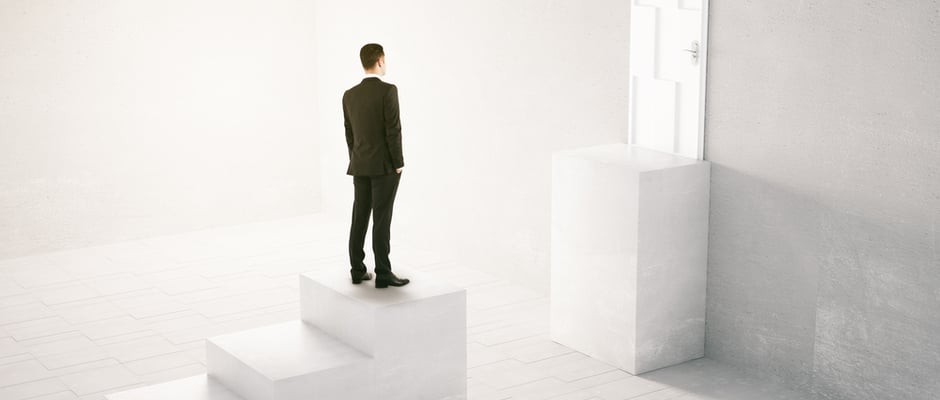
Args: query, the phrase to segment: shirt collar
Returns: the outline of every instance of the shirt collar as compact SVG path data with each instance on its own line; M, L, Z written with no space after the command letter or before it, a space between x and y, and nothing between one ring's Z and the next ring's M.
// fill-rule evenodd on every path
M371 73L367 73L366 75L365 73L364 79L367 78L373 78L371 77L377 78L381 80L382 80L381 76L380 76L376 74Z

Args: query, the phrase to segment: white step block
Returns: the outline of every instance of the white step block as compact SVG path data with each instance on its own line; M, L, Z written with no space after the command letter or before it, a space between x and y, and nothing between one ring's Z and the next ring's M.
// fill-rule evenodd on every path
M466 399L466 290L412 272L395 272L400 276L411 279L411 283L403 287L375 288L373 280L357 285L351 284L347 267L337 266L335 271L305 273L300 275L301 316L303 320L320 328L374 358L378 393L383 400L419 400Z
M128 390L105 395L105 400L227 400L246 400L228 390L220 383L206 374L200 374L194 376Z
M626 144L612 144L553 153L551 246L551 336L555 341L634 374L684 362L704 356L704 336L710 163Z
M215 378L230 390L249 400L375 400L374 367L373 358L347 345L319 329L300 320L286 322L209 338L206 342L206 352L209 376Z

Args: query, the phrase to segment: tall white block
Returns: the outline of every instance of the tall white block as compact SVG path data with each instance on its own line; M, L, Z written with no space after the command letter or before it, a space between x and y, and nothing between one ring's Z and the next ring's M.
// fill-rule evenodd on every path
M248 400L329 400L371 400L377 398L373 379L375 363L371 357L343 343L315 327L300 320L296 320L208 338L206 342L207 370L209 376L216 379L227 388Z
M551 246L551 335L553 340L634 374L669 366L704 356L704 336L710 163L628 144L611 144L557 152L553 154Z
M434 400L466 398L466 291L412 272L398 273L413 280L409 285L397 288L376 289L372 280L356 285L351 284L346 268L339 266L329 273L305 273L300 276L301 317L305 321L316 326L375 359L377 398L392 400Z

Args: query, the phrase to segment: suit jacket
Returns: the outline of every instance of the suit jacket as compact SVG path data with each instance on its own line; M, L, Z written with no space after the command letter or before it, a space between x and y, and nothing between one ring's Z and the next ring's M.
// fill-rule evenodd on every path
M349 152L349 164L346 175L363 176L388 175L404 165L402 151L398 96L397 87L374 77L366 77L362 82L346 91L342 99L344 115L345 134Z

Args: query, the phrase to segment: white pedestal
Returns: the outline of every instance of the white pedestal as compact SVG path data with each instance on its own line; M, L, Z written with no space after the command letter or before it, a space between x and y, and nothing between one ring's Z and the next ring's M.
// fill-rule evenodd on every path
M410 284L401 288L375 289L372 280L359 285L351 285L346 274L332 273L325 275L306 273L300 275L301 316L304 321L314 325L374 358L376 387L380 398L391 400L417 400L466 399L466 293L464 289L440 283L410 272L401 274L412 279Z
M413 282L402 288L375 289L372 280L356 286L351 284L346 267L338 266L327 275L300 274L302 319L212 337L206 340L207 373L163 383L105 395L107 400L375 400L463 400L467 399L466 350L466 291L414 273L401 273Z
M709 183L710 163L625 144L612 144L553 153L551 260L551 337L556 341L635 375L704 356L704 335Z

